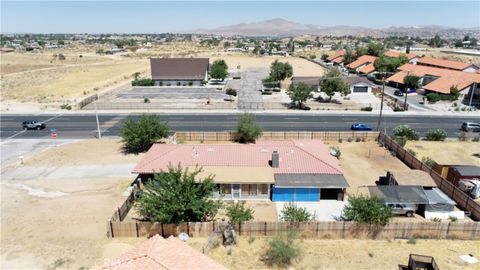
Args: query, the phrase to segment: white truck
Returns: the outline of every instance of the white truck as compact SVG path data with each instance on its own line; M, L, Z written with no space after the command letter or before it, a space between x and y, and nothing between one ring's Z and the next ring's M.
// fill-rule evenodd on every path
M472 179L468 180L462 180L458 183L458 187L472 198L475 199L480 198L480 179Z

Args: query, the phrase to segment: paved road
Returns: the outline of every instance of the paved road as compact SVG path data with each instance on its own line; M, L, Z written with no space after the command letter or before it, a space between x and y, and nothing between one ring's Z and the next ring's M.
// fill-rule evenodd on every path
M95 114L77 113L79 114L51 115L1 115L0 139L10 138L23 139L29 138L50 139L50 128L57 128L58 139L70 139L93 138L96 131ZM378 114L331 114L325 115L303 114L280 114L266 113L257 115L257 121L268 131L347 131L352 123L365 123L375 128L377 121ZM162 120L167 121L174 131L218 131L235 130L238 115L221 113L217 114L202 114L186 113L166 114L159 114ZM385 115L380 130L386 129L389 134L396 125L406 124L416 128L421 134L432 128L441 128L446 130L451 137L458 136L460 124L464 121L480 122L480 116L457 117L453 116L402 115ZM101 129L104 136L118 136L123 122L129 117L138 118L139 114L108 114L99 114ZM21 131L21 121L32 120L47 121L47 128L43 130L35 130Z

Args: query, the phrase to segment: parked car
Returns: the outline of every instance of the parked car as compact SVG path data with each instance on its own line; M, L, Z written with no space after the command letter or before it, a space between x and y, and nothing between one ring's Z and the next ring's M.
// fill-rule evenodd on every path
M461 130L467 132L480 132L480 125L479 123L465 122L464 122L461 127Z
M404 94L404 92L400 90L395 90L394 93L395 96L403 96Z
M24 130L33 129L39 130L42 129L46 128L46 124L42 122L38 122L38 121L33 120L31 121L26 121L22 122L22 126Z
M354 131L370 131L373 129L368 126L368 125L360 123L356 123L358 124L352 124L350 129Z
M392 208L392 213L395 215L405 215L408 217L412 217L414 213L416 210L416 208L409 206L405 204L387 204L388 206Z

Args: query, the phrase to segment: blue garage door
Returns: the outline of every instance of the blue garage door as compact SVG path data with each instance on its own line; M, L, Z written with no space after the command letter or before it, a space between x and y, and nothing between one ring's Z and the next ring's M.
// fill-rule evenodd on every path
M302 202L309 201L319 201L320 197L320 193L318 188L284 188L274 187L272 190L272 201L304 201Z

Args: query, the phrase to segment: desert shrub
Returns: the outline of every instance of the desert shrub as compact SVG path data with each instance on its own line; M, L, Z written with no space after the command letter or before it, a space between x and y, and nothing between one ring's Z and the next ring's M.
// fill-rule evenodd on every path
M67 110L71 110L72 108L72 106L68 104L63 104L59 107L62 109Z
M278 267L286 267L291 264L293 260L301 255L301 251L297 243L297 236L295 231L289 231L285 234L279 234L269 241L268 246L264 255L263 259L266 263L270 265L274 265Z
M335 147L330 147L331 150L335 153L334 156L338 159L340 159L341 155L341 149L340 151L339 147L333 146Z
M404 136L395 136L393 137L394 141L396 141L400 146L404 147L405 146L407 142L407 138Z
M251 244L255 241L255 237L254 236L250 236L248 239L248 243Z
M352 142L353 140L350 136L347 140L347 142Z
M459 219L455 216L449 216L449 219L453 222L455 222Z
M392 209L383 203L382 200L376 197L356 196L352 196L348 198L348 202L343 211L342 216L343 219L349 221L354 221L360 223L370 224L377 225L387 225L392 217Z
M145 97L143 101L145 103L150 103L150 99L146 97Z
M371 111L374 109L370 106L366 106L368 107L363 107L362 106L361 111Z
M342 137L341 139L340 137L338 140L339 143L342 143L343 141Z
M191 81L189 81L188 84L188 86L193 86L193 82Z
M429 130L425 135L425 139L431 141L443 141L446 139L447 135L446 131L442 129L432 129L434 130Z
M250 208L245 206L246 201L241 201L237 202L233 202L228 204L226 208L226 214L230 221L230 222L234 223L238 223L248 221L253 219L253 216L254 210Z
M436 165L436 162L431 158L427 156L422 158L422 162L426 164L427 166L432 168L433 167Z
M415 245L416 243L416 238L414 237L410 237L407 242L407 244L410 244Z
M440 101L440 95L436 93L428 93L426 96L428 101L434 103Z
M479 142L480 141L480 137L476 137L471 140L474 142Z
M419 138L418 132L414 129L410 127L407 125L399 125L393 129L394 136L402 137L406 137L406 139L411 140L418 140Z
M132 86L154 86L154 81L151 79L139 79L137 80L133 80L132 82Z
M285 221L297 222L301 222L308 221L312 220L312 215L305 209L307 208L299 207L295 204L291 202L284 204L282 211L281 212L281 219Z
M407 149L407 151L415 157L416 157L417 154L416 151L415 151L412 149Z
M361 142L362 140L362 138L360 137L356 137L355 140L355 142Z
M182 83L178 82L177 81L176 86L181 86L181 84Z

